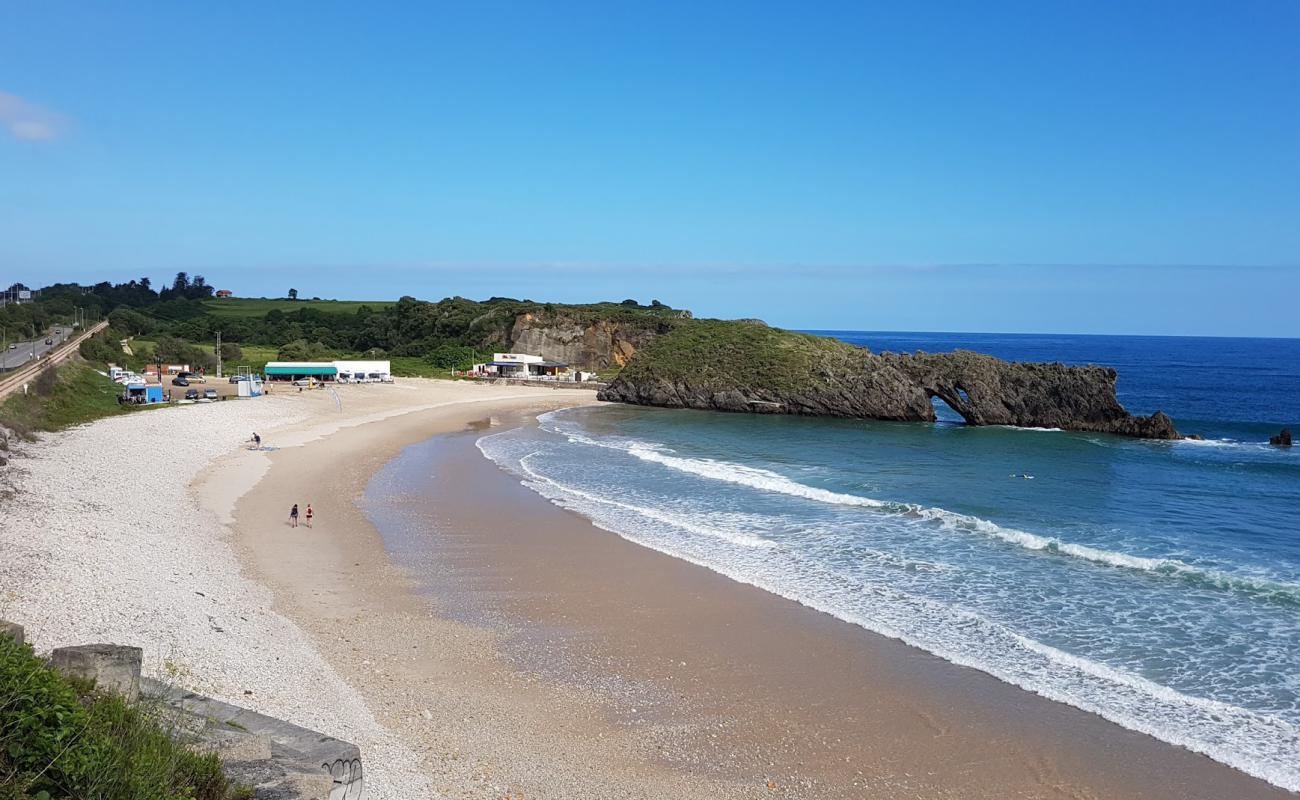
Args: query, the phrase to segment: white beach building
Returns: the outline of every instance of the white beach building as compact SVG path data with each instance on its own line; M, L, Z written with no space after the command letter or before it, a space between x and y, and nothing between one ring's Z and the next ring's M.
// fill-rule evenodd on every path
M337 379L341 382L388 382L392 381L391 370L391 362L387 360L337 360L332 363L337 372Z
M493 361L475 365L474 371L482 376L523 379L572 379L567 363L549 361L538 355L511 353L493 353Z
M288 381L310 379L326 382L334 381L350 383L377 382L392 382L391 362L387 360L338 360L329 362L268 362L264 370L268 380Z

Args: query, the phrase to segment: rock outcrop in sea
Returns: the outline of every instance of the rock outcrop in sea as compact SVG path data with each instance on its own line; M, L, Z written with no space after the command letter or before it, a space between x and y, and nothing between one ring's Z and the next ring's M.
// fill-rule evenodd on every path
M1132 416L1116 399L1117 371L1104 366L1068 366L1058 363L1014 363L968 351L939 354L879 354L841 341L741 322L698 320L654 340L641 349L612 384L600 393L600 399L642 405L754 413L770 413L927 422L936 420L932 397L939 397L971 425L1004 425L1100 432L1154 439L1178 439L1172 420L1160 411L1148 417Z

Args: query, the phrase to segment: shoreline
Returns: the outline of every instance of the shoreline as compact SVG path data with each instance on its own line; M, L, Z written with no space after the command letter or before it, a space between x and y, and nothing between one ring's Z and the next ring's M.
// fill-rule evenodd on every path
M485 387L416 380L391 387L341 388L342 408L321 392L115 418L51 437L37 447L23 490L30 494L67 462L86 466L36 503L30 521L43 528L30 542L7 513L0 536L12 558L0 604L37 629L43 646L100 639L146 646L146 672L361 744L371 797L859 797L1295 797L1241 772L706 569L628 541L537 495L479 453L473 442L488 427L532 423L540 411L595 401L589 392ZM361 499L369 485L422 447L425 467L439 472L428 498L391 499L387 510L426 514L412 529L437 533L404 549L384 521L381 535ZM124 470L119 448L162 427L191 438L177 461ZM291 503L314 504L316 528L289 529L284 518ZM267 447L262 453L240 448L255 424ZM412 570L412 558L437 551L427 569Z
M320 641L343 620L357 624L321 650L366 697L382 721L428 755L454 797L520 791L527 796L593 796L612 791L639 797L732 796L850 797L866 790L879 797L1223 797L1287 797L1286 792L1209 759L1032 693L697 566L632 543L536 495L478 453L471 436L454 435L507 410L485 406L442 417L437 431L416 422L416 415L372 426L385 443L337 483L357 499L398 454L422 447L460 449L424 465L438 471L427 513L411 530L436 531L433 542L411 542L406 554L442 549L437 569L412 570L392 536L382 537L367 513L348 511L345 538L325 541L335 565L311 568L349 583L326 591L298 584L291 614ZM270 574L283 555L268 549L256 574L282 587L301 579ZM429 586L418 573L438 575L448 586ZM537 407L507 424L531 424ZM458 606L475 595L478 616ZM476 770L460 765L467 752L479 760ZM296 478L318 483L329 470ZM292 470L308 469L306 451ZM459 653L433 652L453 642Z
M459 603L480 608L480 617L505 621L521 669L576 686L594 686L619 722L658 742L658 754L680 769L755 785L774 786L786 796L811 797L1052 797L1290 797L1286 791L1197 754L1033 693L713 571L634 543L546 500L480 455L474 443L482 433L438 438L407 450L420 470L429 462L442 471L430 485L432 506L477 494L494 498L497 524L486 531L473 513L440 513L435 557L421 570L453 588L425 587L445 605Z

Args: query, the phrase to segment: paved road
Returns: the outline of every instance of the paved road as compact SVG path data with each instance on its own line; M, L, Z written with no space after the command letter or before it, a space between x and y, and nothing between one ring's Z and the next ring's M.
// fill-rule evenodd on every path
M23 341L21 342L9 342L17 346L0 351L0 370L8 371L21 366L32 359L33 341ZM72 331L67 327L60 327L61 334L55 335L51 334L47 337L52 339L52 345L45 345L45 336L38 338L35 342L35 354L38 359L50 350L55 348L72 335Z

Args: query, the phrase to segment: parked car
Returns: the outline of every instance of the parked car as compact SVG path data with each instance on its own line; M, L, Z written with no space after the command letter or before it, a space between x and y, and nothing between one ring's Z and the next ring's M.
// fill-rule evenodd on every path
M190 400L195 400L199 398L199 393L197 389L189 388L185 393L185 399Z
M292 385L300 387L310 387L314 385L315 381L309 378L294 380Z
M189 381L185 376L178 375L172 379L171 383L175 386L181 387L190 386Z
M234 384L247 379L247 376L241 375L232 375L229 379L229 383Z
M10 343L8 347L8 349L13 350L17 349L17 344L15 343Z
M211 400L214 400L218 399L218 394L215 388L206 388L203 393L204 398Z

